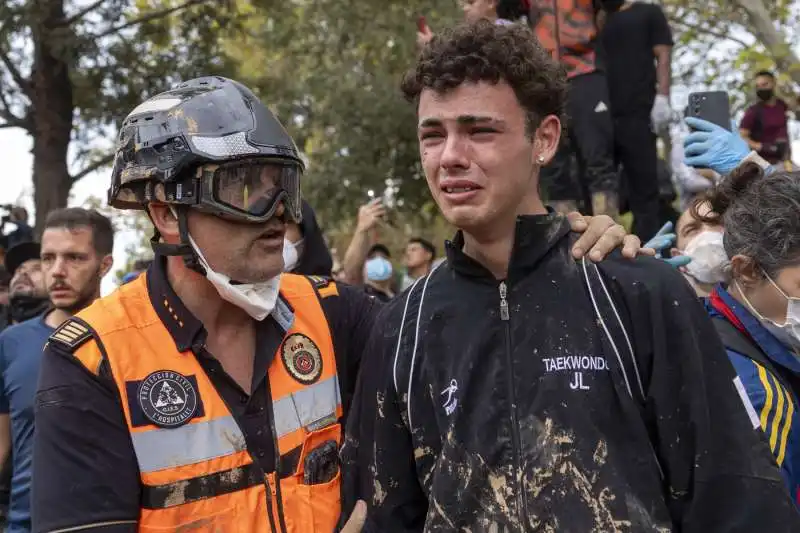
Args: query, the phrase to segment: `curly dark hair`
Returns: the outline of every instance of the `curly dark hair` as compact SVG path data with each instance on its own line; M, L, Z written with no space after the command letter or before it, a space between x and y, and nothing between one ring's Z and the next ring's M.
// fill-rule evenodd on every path
M565 71L540 44L530 29L520 24L498 25L486 19L472 24L462 24L437 34L422 50L415 65L404 77L401 88L408 101L417 102L423 89L431 89L439 93L445 93L467 82L482 82L497 83L502 80L509 84L527 115L527 127L529 135L534 132L543 118L549 115L555 115L564 123L564 116L567 86Z
M746 163L727 176L713 189L695 200L691 208L692 216L704 222L724 225L724 246L728 257L743 255L751 258L769 275L773 277L783 268L796 265L800 259L800 172L778 172L765 176L760 167L753 163ZM704 201L709 203L710 211L701 216L699 210Z

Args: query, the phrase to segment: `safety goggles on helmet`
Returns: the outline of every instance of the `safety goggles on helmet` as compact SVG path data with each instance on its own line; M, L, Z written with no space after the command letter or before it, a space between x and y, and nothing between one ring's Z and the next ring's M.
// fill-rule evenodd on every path
M274 216L279 205L283 203L286 216L299 223L301 219L300 182L301 169L298 163L270 158L255 158L216 164L208 164L198 167L194 179L199 181L199 200L196 204L197 209L227 218L255 223L267 221Z

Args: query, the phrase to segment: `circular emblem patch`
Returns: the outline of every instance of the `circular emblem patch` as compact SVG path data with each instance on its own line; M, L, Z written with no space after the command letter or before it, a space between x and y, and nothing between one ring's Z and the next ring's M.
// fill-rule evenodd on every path
M163 370L151 373L140 384L138 390L138 400L144 414L155 425L166 428L172 428L180 426L188 422L195 414L197 407L197 392L194 385L184 376L174 371Z
M314 342L308 337L302 334L296 333L289 336L284 342L282 346L282 359L286 369L293 378L304 384L310 384L318 380L322 373L322 359L320 351Z

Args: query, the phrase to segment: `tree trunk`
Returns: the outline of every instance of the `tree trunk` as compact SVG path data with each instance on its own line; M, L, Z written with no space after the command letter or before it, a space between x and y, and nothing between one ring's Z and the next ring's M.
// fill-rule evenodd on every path
M59 28L57 23L65 17L64 0L35 0L32 26L34 45L34 60L31 78L32 82L31 106L34 130L33 163L33 180L37 235L41 235L45 219L51 210L66 207L72 183L68 168L68 148L70 143L74 108L72 87L69 75L69 41L64 34L65 28Z
M736 4L740 6L748 15L751 30L773 58L779 70L790 75L793 81L800 84L800 59L793 51L790 45L781 33L776 29L763 0L735 0Z

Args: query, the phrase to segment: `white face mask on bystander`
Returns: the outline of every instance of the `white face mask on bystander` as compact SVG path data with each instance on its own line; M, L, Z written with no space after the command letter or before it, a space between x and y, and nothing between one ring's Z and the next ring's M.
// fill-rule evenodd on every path
M689 275L700 283L707 284L713 284L729 280L728 268L730 263L723 245L723 233L707 230L698 234L689 242L684 251L685 255L691 257L692 261L685 267Z

